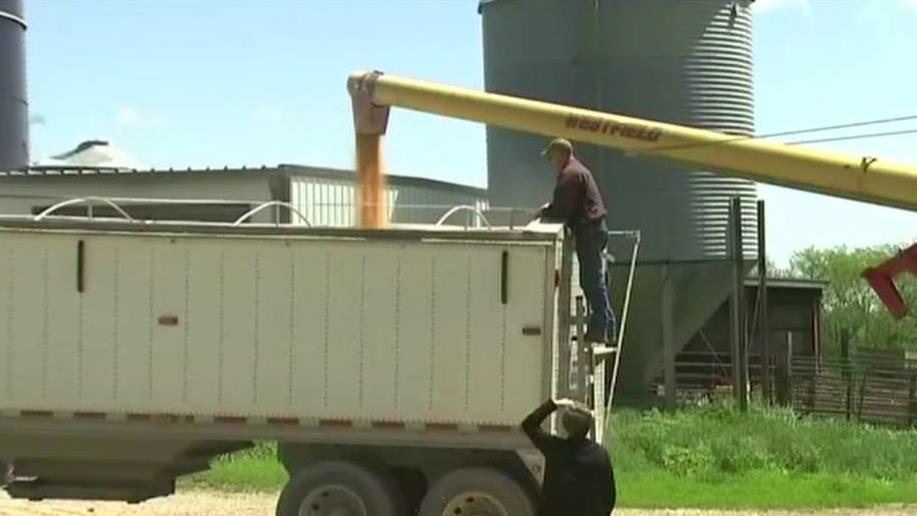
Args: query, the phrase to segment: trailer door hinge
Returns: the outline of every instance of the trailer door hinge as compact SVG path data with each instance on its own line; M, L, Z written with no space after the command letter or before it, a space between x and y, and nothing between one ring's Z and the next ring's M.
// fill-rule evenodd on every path
M542 328L539 326L526 326L521 329L524 336L540 336L542 333Z

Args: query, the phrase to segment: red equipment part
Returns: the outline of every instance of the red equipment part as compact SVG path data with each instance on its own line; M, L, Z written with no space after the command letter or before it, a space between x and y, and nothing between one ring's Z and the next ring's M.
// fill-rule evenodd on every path
M897 318L901 318L908 314L909 310L894 281L896 275L907 272L917 276L917 243L901 251L895 256L877 266L866 269L863 275L889 311Z

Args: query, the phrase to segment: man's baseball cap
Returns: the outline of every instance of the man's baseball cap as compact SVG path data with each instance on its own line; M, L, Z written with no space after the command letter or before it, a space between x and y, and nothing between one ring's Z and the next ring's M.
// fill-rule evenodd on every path
M573 153L573 144L569 140L561 138L553 138L547 145L541 153L542 158L547 158L552 151L562 149L569 153Z
M561 421L563 426L569 437L576 439L585 438L591 429L594 423L594 418L591 411L587 406L581 403L576 403L574 407L565 408L561 413Z

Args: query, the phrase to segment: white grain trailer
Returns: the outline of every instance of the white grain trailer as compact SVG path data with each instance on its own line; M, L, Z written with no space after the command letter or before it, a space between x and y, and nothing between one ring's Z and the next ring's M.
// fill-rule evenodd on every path
M8 491L13 497L109 499L136 502L174 492L175 477L206 469L214 456L245 448L258 440L275 440L291 479L277 503L279 515L310 514L397 515L419 512L424 515L471 514L529 515L541 461L517 426L525 414L551 395L569 395L571 251L561 226L537 224L518 229L396 228L377 230L96 220L3 218L0 225L0 457L13 468Z

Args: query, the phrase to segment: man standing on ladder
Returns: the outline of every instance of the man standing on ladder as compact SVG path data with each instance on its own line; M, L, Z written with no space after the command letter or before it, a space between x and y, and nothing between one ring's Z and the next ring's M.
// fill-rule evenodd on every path
M565 223L574 234L580 271L580 284L588 302L591 313L585 337L585 342L604 343L614 342L616 333L614 314L611 309L605 281L605 264L604 253L608 240L608 232L605 219L608 213L591 171L575 157L572 143L566 139L556 138L549 142L541 155L553 165L557 173L552 201L538 211L538 218Z

